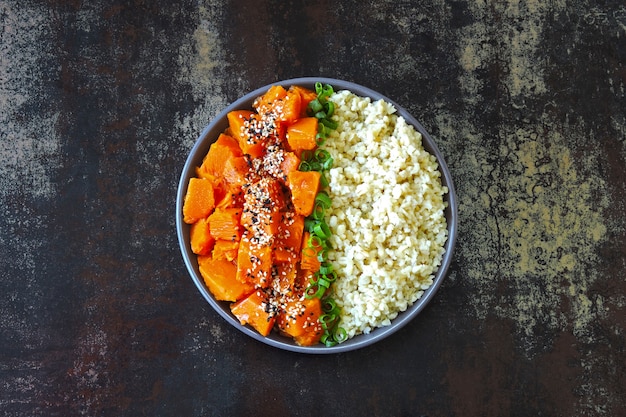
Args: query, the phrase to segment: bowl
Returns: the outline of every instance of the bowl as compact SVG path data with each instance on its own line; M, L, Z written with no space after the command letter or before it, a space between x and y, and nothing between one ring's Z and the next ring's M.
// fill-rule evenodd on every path
M271 346L289 351L311 354L328 354L351 351L368 346L388 337L402 328L419 314L434 297L446 274L452 259L457 233L458 213L457 200L451 175L443 157L432 138L420 123L404 109L392 100L366 87L350 82L336 79L312 77L285 80L261 87L243 96L224 109L201 133L190 153L183 168L178 187L176 206L176 224L179 243L185 265L196 287L212 308L230 324L252 338ZM195 175L195 168L200 165L210 146L228 126L227 113L239 109L251 109L254 99L263 94L273 85L279 84L286 88L292 85L298 85L313 89L316 82L332 85L335 91L348 90L362 97L369 97L373 100L383 99L395 106L398 114L402 116L422 134L423 147L437 158L442 182L450 191L443 197L448 204L445 214L448 228L448 237L442 262L435 274L433 283L414 304L395 318L389 326L378 328L367 334L358 335L340 344L330 347L320 344L313 346L300 346L288 338L273 332L265 338L250 327L241 325L229 309L230 302L217 301L207 288L199 271L196 255L191 251L189 235L191 227L183 222L182 209L189 179Z

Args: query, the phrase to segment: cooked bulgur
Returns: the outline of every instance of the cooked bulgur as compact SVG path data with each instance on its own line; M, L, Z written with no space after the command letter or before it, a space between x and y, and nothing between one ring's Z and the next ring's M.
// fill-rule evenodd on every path
M325 147L334 158L334 164L329 173L330 187L329 192L334 204L328 214L328 222L333 232L331 240L334 249L328 254L338 276L333 288L333 296L342 311L340 326L345 329L349 338L389 324L398 314L414 303L433 282L434 275L442 260L447 234L444 195L448 190L442 184L436 158L423 148L421 134L401 117L390 103L381 100L373 102L347 91L339 91L331 97L336 107L333 118L339 125L326 142Z

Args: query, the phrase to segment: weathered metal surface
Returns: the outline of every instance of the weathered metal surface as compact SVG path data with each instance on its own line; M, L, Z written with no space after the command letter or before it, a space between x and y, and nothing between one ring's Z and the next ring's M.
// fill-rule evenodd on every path
M66 1L0 0L0 413L6 416L135 415L309 415L313 414L399 416L611 416L626 415L625 329L626 325L626 181L626 8L622 1L359 1L330 2L208 1ZM183 266L176 241L173 210L179 172L199 132L224 106L250 90L277 80L312 75L347 79L377 90L409 109L434 136L456 179L461 225L454 265L433 303L410 325L377 345L350 353L321 357L282 352L252 340L224 323L197 293Z

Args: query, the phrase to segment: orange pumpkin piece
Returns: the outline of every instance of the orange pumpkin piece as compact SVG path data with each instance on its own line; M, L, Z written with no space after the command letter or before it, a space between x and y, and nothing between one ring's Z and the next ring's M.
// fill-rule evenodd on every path
M246 176L250 168L249 160L243 156L231 158L225 161L223 168L222 177L230 189L236 191L240 190L242 186L246 183Z
M260 115L271 114L275 120L285 123L292 123L300 117L301 111L301 96L299 92L291 90L287 91L281 85L274 85L263 95L255 100L253 106Z
M304 292L309 285L314 282L319 278L316 275L316 271L307 270L298 268L296 277L294 282L294 286Z
M194 223L190 227L190 241L192 252L199 255L208 255L213 249L215 240L210 233L209 224L206 219L201 219Z
M244 198L244 207L250 208L256 211L264 210L269 211L282 211L285 207L285 196L281 184L277 179L270 177L265 177L254 183L250 184L246 191Z
M306 111L309 103L313 100L317 98L317 94L316 92L301 86L294 85L290 87L289 91L295 91L300 95L301 99L301 106L300 117L306 117L307 115Z
M281 103L276 105L274 111L277 116L277 120L288 124L293 123L300 117L301 111L301 97L298 92L288 91L286 96Z
M225 260L212 259L211 257L203 257L201 261L199 258L199 269L205 283L215 298L220 301L226 301L235 302L254 291L254 287L250 284L239 282L236 278L237 268L233 263Z
M214 143L210 147L208 152L203 160L202 164L197 170L197 175L201 178L218 178L223 176L225 165L231 158L241 157L243 154L238 142L235 138L222 133Z
M250 235L263 240L267 243L270 243L279 231L280 223L282 219L282 213L274 211L259 210L244 208L241 218L241 225L252 234Z
M305 299L287 302L284 310L279 313L276 324L278 328L282 333L294 338L297 343L302 346L309 346L318 343L323 333L323 329L318 319L322 313L321 302L319 298Z
M212 183L209 179L191 178L189 182L187 191L184 199L183 210L183 219L185 223L191 224L196 222L200 219L208 216L213 211L215 203L214 194L214 188Z
M278 177L283 183L287 183L288 175L292 172L297 171L300 165L301 160L295 153L291 152L283 152L283 159L281 163L279 168Z
M247 154L255 158L262 156L264 151L266 138L258 133L263 130L263 125L264 121L254 112L247 110L236 110L228 113L227 118L229 122L229 128L231 133L238 141L240 147L244 154Z
M279 247L274 247L274 260L277 264L290 263L294 262L294 261L299 259L298 253L291 248Z
M298 262L299 257L297 256L290 257L287 261L281 262L276 261L272 270L272 277L273 281L272 286L272 290L278 290L282 295L287 294L292 295L296 293L301 294L302 288L297 286L299 269ZM277 255L275 251L273 255Z
M250 110L235 110L227 113L227 119L229 123L229 132L233 138L235 138L241 146L242 141L245 141L248 135L247 131L249 126L245 125L253 118L256 117L255 113Z
M264 336L269 335L276 321L276 316L270 310L267 296L261 290L254 291L245 298L231 305L231 311L243 326L248 324Z
M303 236L300 266L302 270L317 271L320 269L321 264L318 258L318 254L323 249L315 239L311 239L310 233L307 231L305 231Z
M242 209L238 208L217 208L208 218L209 225L211 234L215 240L222 239L220 240L240 241L241 235L240 220Z
M250 242L249 234L245 233L239 245L237 260L237 279L242 282L247 282L255 285L261 288L268 288L271 283L272 269L273 264L272 257L272 251L271 246L265 245L260 245Z
M308 171L304 172L300 171L290 172L288 176L288 186L291 191L291 199L296 213L306 217L312 213L315 202L315 198L318 193L321 175L320 172L314 171Z
M272 111L274 107L276 102L283 100L287 94L287 90L280 85L272 85L263 95L259 97L254 101L253 106L260 115L264 115Z
M306 328L304 333L298 336L295 336L294 339L297 344L301 346L311 346L319 343L320 339L324 332L321 323L316 323L310 324Z
M305 150L312 150L317 147L316 136L318 132L318 119L314 117L304 117L287 126L287 131L286 135L288 143L291 149L298 154Z
M217 208L223 208L221 209L230 208L242 208L244 199L243 198L243 192L240 190L231 190L222 196L220 200L216 200L217 202L215 206L217 210Z
M213 247L212 254L213 258L217 260L225 260L231 262L236 261L238 253L239 241L216 240Z
M279 226L279 230L275 244L275 250L277 255L282 252L288 251L299 254L301 248L304 229L304 217L296 214L284 215L285 219Z
M269 243L278 232L278 228L282 218L281 212L285 206L285 195L278 180L270 177L266 177L250 185L246 190L244 197L243 213L241 220L242 225L251 233L251 238L257 238L263 243Z

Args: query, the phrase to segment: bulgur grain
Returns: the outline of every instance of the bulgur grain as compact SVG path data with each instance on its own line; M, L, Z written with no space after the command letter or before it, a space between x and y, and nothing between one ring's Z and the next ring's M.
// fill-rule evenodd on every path
M333 201L332 208L327 212L333 233L329 258L338 274L338 278L332 288L334 298L343 312L339 326L346 330L348 338L391 324L392 320L414 303L433 282L434 274L441 263L447 238L447 226L444 212L446 205L443 196L449 191L442 184L436 158L423 148L421 135L399 115L391 104L381 100L373 102L368 98L359 97L348 91L339 91L330 98L335 104L334 120L338 122L338 128L330 134L325 146L334 158L334 164L329 173L330 186L329 193Z

